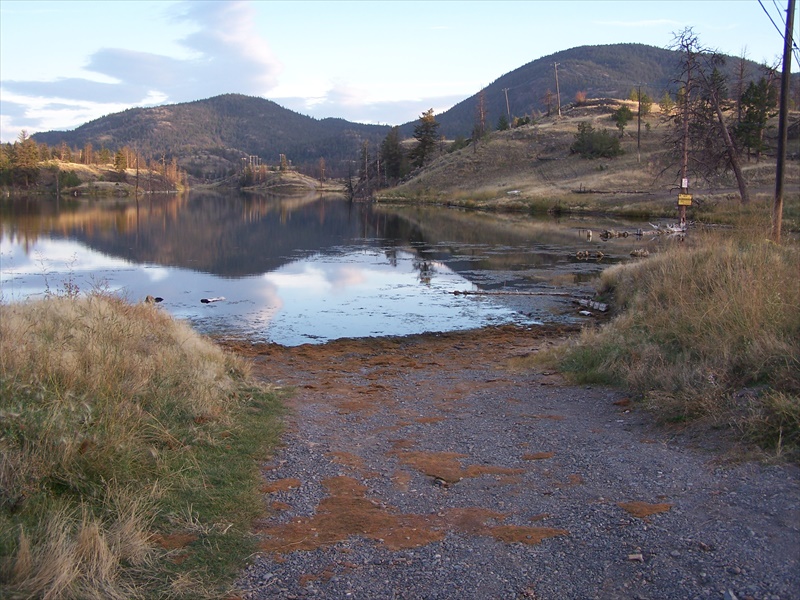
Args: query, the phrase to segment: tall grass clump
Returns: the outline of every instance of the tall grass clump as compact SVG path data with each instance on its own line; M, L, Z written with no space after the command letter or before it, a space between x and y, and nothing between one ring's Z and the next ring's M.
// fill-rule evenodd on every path
M562 367L581 381L621 384L640 394L669 419L678 421L702 416L741 427L751 437L777 452L800 452L800 249L796 244L778 245L755 235L697 234L694 239L642 262L615 266L602 273L599 292L613 299L619 314L602 329L585 332L578 343L564 354Z
M277 395L252 383L245 364L153 306L131 304L106 294L91 294L87 297L54 296L32 303L0 305L0 585L5 597L86 598L186 597L210 594L218 581L225 581L252 547L248 532L251 521L259 511L257 462L276 440L278 403ZM183 544L164 543L179 536Z

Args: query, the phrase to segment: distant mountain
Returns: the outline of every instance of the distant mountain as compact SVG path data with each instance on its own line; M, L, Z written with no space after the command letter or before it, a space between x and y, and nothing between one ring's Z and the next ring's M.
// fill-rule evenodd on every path
M511 115L519 117L547 111L545 98L549 90L553 98L552 111L557 110L556 63L561 106L573 103L577 92L584 92L587 98L627 98L634 87L640 86L654 101L658 101L666 91L674 92L676 88L673 82L679 72L680 56L678 52L641 44L622 44L582 46L559 52L533 61L499 78L483 90L486 110L486 124L494 130L501 115L507 113L506 92ZM440 132L450 138L460 135L469 137L476 122L479 92L436 117ZM726 57L725 63L720 69L728 78L730 92L738 78L739 57ZM746 61L745 81L757 79L764 73L757 63ZM402 126L401 130L405 136L413 135L413 123Z
M181 166L197 177L218 178L239 169L243 157L254 154L267 164L276 165L281 153L304 173L318 177L320 159L324 159L328 177L341 177L354 170L364 142L368 142L371 155L379 147L389 130L388 126L358 124L333 118L319 120L288 110L269 100L235 94L228 94L208 99L173 105L131 109L94 120L71 131L54 131L32 135L33 140L57 147L62 141L76 149L90 142L95 150L105 147L113 151L128 144L153 157L176 156ZM577 92L584 92L587 98L627 98L633 88L639 85L654 100L658 101L666 90L674 91L673 80L679 70L679 53L642 44L615 44L572 48L533 61L499 78L483 90L486 109L486 125L493 130L507 109L506 98L512 116L524 116L547 111L546 97L550 91L555 112L558 91L562 107L573 102ZM470 137L475 123L479 92L436 117L440 133L451 139L457 136ZM729 57L722 70L730 82L736 82L739 59ZM758 79L763 72L756 63L746 61L746 80ZM413 135L414 121L401 126L402 135L409 138ZM555 80L556 64L558 71L558 89Z
M82 148L90 142L95 151L105 147L113 151L126 145L152 157L177 156L181 165L195 176L212 177L224 175L226 170L238 168L243 157L250 155L258 156L267 164L278 165L281 154L308 174L315 174L320 160L325 159L327 175L346 174L349 163L358 157L363 142L367 141L374 150L385 137L390 127L352 123L342 119L330 118L319 120L288 110L269 100L236 94L227 94L208 99L185 103L147 108L136 108L105 116L87 123L71 131L53 131L34 134L32 138L39 143L57 146L63 142L72 147Z

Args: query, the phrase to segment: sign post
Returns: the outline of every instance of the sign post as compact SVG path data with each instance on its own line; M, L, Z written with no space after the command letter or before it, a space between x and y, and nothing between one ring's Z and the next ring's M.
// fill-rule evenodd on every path
M679 227L684 230L686 226L686 207L692 205L692 197L689 193L689 182L688 177L683 177L681 183L681 191L678 196L678 207Z

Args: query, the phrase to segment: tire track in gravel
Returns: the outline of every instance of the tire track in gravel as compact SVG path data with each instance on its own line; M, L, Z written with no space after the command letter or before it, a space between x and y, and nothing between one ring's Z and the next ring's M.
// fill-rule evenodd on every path
M565 329L500 327L469 332L341 341L289 348L275 345L229 345L252 360L256 375L273 384L295 387L283 445L264 469L264 492L270 515L255 526L263 552L244 570L238 583L245 598L659 598L800 598L800 479L796 467L722 463L709 453L676 442L667 431L647 426L647 416L617 390L566 385L557 374L512 370L513 361L565 339Z

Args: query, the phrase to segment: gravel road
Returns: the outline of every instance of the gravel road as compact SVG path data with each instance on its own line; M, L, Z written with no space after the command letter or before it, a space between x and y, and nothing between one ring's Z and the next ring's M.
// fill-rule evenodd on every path
M385 339L349 340L290 348L273 345L243 346L235 349L251 359L259 378L295 389L283 445L264 467L264 496L270 515L256 526L262 550L242 572L238 583L243 598L474 599L726 599L787 600L800 598L800 468L730 460L730 454L697 447L675 432L650 425L653 419L621 392L603 387L569 386L556 374L513 367L520 359L560 340L563 332L506 327L468 332Z

